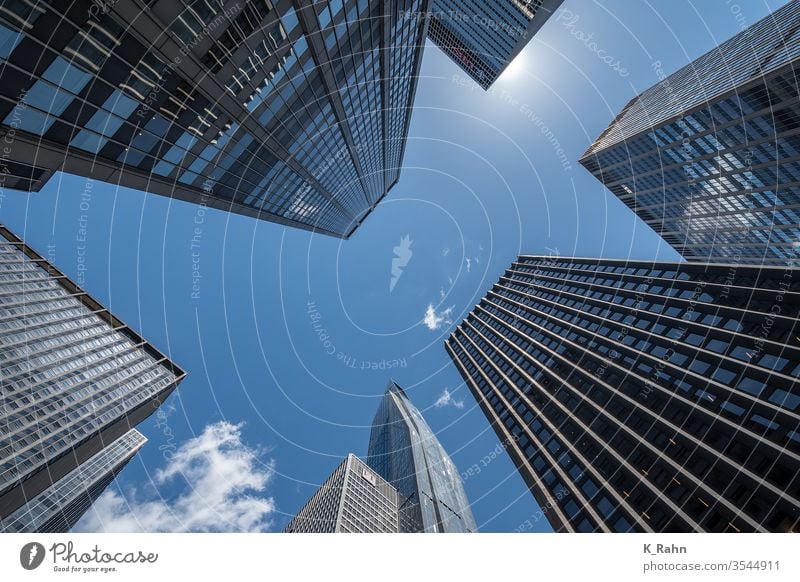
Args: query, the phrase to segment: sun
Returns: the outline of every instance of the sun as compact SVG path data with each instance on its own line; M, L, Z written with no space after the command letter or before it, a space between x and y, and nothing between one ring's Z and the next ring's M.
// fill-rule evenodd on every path
M526 60L524 55L519 55L512 60L502 74L503 79L508 80L519 78L526 70Z

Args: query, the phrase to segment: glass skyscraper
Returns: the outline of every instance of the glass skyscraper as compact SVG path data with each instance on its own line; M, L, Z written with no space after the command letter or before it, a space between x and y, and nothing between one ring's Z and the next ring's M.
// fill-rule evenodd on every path
M111 482L119 471L130 461L146 442L146 438L137 431L132 429L88 459L67 474L6 517L0 520L0 531L9 532L66 532L72 528Z
M397 181L401 167L424 41L425 19L403 17L429 10L429 0L334 0L318 2L299 0L138 0L51 2L40 0L12 0L0 4L0 138L5 140L0 187L38 191L54 171L60 170L211 207L341 237L348 237Z
M492 85L564 0L433 0L431 9L428 36L474 80L485 89Z
M287 526L284 531L288 533L398 533L398 494L395 488L383 479L353 454L349 454Z
M800 333L800 270L774 267L521 256L446 341L446 348L554 529L567 532L799 531L800 525Z
M468 502L458 470L418 410L410 401L401 387L391 380L375 416L370 436L367 463L397 489L400 495L400 529L404 532L427 532L431 533L476 532L477 527Z
M631 100L582 157L581 163L608 188L688 260L773 265L798 265L800 246L800 98L796 69L800 52L800 3L794 0L675 73L664 76L657 61L654 66L662 81Z
M0 226L0 394L2 406L0 429L0 529L11 531L64 531L74 524L121 467L136 453L145 439L131 428L149 416L172 393L184 375L183 371L8 230Z

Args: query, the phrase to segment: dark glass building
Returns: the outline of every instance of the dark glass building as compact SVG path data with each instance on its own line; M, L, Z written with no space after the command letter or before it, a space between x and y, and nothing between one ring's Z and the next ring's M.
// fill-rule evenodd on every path
M452 533L477 531L477 527L468 502L458 470L418 410L410 401L400 386L391 380L374 419L370 436L367 463L398 490L401 499L400 510L400 530L405 532Z
M398 493L395 489L352 453L346 458L298 513L285 529L285 533L398 533Z
M663 80L630 101L583 156L580 162L609 189L688 260L773 265L798 265L800 242L800 105L797 70L800 53L800 2L793 1L676 72L665 77L657 61L653 69Z
M433 0L431 9L428 36L474 80L485 89L491 86L564 0Z
M172 393L184 375L183 371L8 230L0 226L0 413L0 531L67 531L145 441L142 436L131 428L149 416Z
M38 191L53 172L60 170L240 214L347 238L396 182L401 168L426 28L425 19L405 18L403 14L429 10L429 0L335 0L314 3L301 0L155 0L77 1L10 0L0 4L0 138L4 142L0 187Z
M797 531L800 527L800 333L800 269L714 264L651 262L522 256L512 265L446 341L447 350L552 526L561 532Z

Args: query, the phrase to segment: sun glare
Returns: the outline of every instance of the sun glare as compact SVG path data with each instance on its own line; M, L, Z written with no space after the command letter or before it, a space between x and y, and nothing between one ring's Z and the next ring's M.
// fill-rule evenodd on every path
M501 76L505 80L510 80L518 78L523 74L526 69L526 60L524 55L519 55L514 59L512 60Z

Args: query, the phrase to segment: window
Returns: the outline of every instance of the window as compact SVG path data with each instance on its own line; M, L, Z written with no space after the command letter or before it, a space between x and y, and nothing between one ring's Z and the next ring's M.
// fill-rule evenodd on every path
M42 135L47 131L55 119L33 109L29 108L17 113L17 118L15 119L10 116L15 115L14 110L9 114L3 123L14 127L18 127L23 130L33 134Z
M56 85L61 89L76 95L81 91L91 78L90 74L69 63L68 61L61 57L57 57L44 73L42 77Z
M580 510L579 506L572 500L569 500L565 505L565 511L567 515L570 519L574 518Z
M727 411L736 416L742 416L744 413L744 408L735 404L729 401L727 401L722 404L722 408Z
M7 125L12 125L34 134L41 135L47 131L54 121L67 107L88 82L91 76L70 64L61 57L57 57L40 78L27 92L24 101L28 108L15 108L5 119L3 123Z
M706 348L717 353L724 353L724 352L728 345L727 342L717 339L711 339L708 343Z
M78 33L64 50L67 55L72 59L91 70L97 72L110 57L112 52L120 43L125 33L124 29L111 18L110 14L105 14L100 21L90 20L85 30L79 30Z
M788 363L788 360L785 358L777 356L770 354L766 354L759 359L758 365L772 370L779 371Z
M37 0L4 0L0 5L0 17L12 24L10 25L27 29L31 28L36 19L44 12L44 9L38 6Z
M746 347L742 346L737 346L731 351L730 355L735 358L744 361L749 361L752 355L750 351Z
M605 518L609 518L614 511L615 507L612 503L606 496L602 496L596 505Z
M20 32L11 29L1 24L0 25L0 58L7 59L23 36Z
M137 107L137 103L117 89L106 101L100 110L95 113L85 125L85 129L81 130L73 139L70 145L96 154L107 142L109 137L113 136L122 125L124 121ZM115 115L111 112L119 114Z
M282 22L288 35L298 24L298 20L294 10L290 7L286 14L282 16Z
M696 333L692 333L687 336L685 340L688 344L696 346L702 345L704 338L702 335Z
M615 523L613 527L614 531L619 532L628 532L632 529L632 524L624 517L620 517Z
M716 380L724 384L728 384L735 378L737 374L732 371L722 367L720 367L714 372L713 377Z
M739 332L743 330L742 325L737 320L730 319L725 323L724 327L729 330L736 332Z
M166 65L152 53L148 51L141 59L124 83L120 84L121 88L131 93L137 98L143 101L146 100L146 96L158 83L163 78L161 72L165 71Z
M58 89L54 86L41 80L36 82L26 94L24 101L27 105L56 116L60 115L66 108L72 100L73 96Z
M776 430L780 428L780 425L760 415L756 414L751 417L753 421L762 426L770 430Z
M218 4L213 0L195 0L178 16L169 29L172 32L185 43L191 42L197 35L201 34L207 24L217 12Z
M800 395L787 392L787 391L779 389L775 389L773 393L769 398L770 402L791 410L797 410L800 405Z
M738 389L751 394L755 396L759 396L764 388L764 384L759 381L749 377L742 378L737 386Z
M587 479L581 487L583 491L587 496L590 500L599 490L599 489L595 482L591 479Z
M710 364L700 359L696 359L690 364L689 369L699 374L705 373L709 368Z

